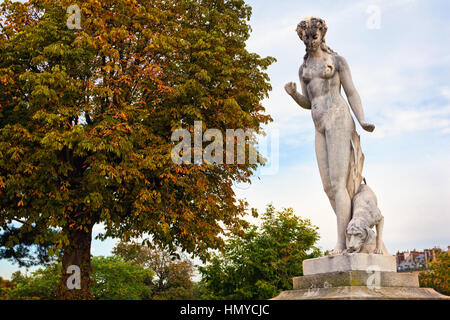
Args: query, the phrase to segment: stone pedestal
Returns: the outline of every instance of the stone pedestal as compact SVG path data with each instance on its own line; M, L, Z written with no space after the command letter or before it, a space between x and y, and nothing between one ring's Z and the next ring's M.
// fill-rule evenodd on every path
M293 290L299 290L319 288L331 288L351 286L360 287L366 286L371 288L384 287L394 287L419 288L419 282L417 274L407 273L385 272L348 271L346 272L337 272L297 277L293 279Z
M411 273L397 273L395 257L370 254L344 254L339 255L306 260L302 263L305 276L293 278L293 290L283 292L272 300L435 300L450 299L450 297L442 295L432 289L419 287L418 275Z
M396 260L394 256L387 256L376 254L353 253L351 254L346 254L316 258L303 261L303 273L305 276L310 275L338 272L355 271L366 271L373 270L383 272L396 272Z

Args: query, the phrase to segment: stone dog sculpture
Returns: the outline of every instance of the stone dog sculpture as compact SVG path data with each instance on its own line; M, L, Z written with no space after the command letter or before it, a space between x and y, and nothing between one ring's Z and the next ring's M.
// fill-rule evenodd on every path
M372 124L366 122L360 97L353 84L350 69L345 59L329 48L325 42L327 26L324 20L314 17L309 17L301 21L297 28L297 34L304 43L306 48L306 54L299 72L300 83L302 93L298 93L296 84L292 82L286 84L285 90L302 108L310 110L315 127L315 148L322 184L337 218L337 243L330 255L335 255L345 253L347 248L346 230L351 218L352 200L362 182L362 173L364 158L360 145L360 138L356 130L354 121L349 109L349 104L362 129L372 133L376 127ZM341 94L342 88L344 89L348 102Z
M382 235L384 222L384 218L379 209L377 203L377 199L370 187L362 183L352 201L352 218L347 227L346 233L347 235L347 248L346 252L351 253L371 253L389 255L389 254L383 242ZM376 225L376 239L372 229Z

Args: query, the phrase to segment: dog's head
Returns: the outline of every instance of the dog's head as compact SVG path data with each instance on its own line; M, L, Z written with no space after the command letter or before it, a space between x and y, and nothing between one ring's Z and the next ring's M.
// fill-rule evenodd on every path
M348 242L347 248L347 252L351 253L354 252L360 252L363 246L370 238L373 232L366 222L360 218L354 218L349 223L346 231Z

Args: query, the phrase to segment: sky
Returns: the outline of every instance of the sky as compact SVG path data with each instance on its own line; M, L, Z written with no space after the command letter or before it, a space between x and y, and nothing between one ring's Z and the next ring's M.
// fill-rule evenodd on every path
M350 67L355 85L361 97L367 121L377 125L374 133L365 132L358 124L356 129L361 136L361 145L366 158L363 174L377 196L380 209L385 218L384 241L389 251L420 249L436 246L446 248L450 243L450 84L450 45L448 41L450 29L449 3L445 1L408 0L334 1L296 1L284 0L275 2L252 0L253 14L251 22L253 33L248 43L249 49L263 56L274 56L278 61L269 70L273 91L264 104L274 120L267 130L269 135L273 130L279 134L279 171L272 175L262 175L251 185L236 191L238 195L247 199L251 205L261 210L271 201L277 208L292 207L297 215L309 219L320 228L321 238L319 245L326 249L334 248L336 237L336 219L322 187L314 152L314 126L309 111L300 108L284 91L284 84L291 81L299 83L298 70L303 60L305 49L294 30L303 17L316 16L325 20L328 27L326 42L335 51L346 59Z
M308 219L319 228L321 238L318 244L322 249L333 249L336 241L336 218L322 187L314 152L314 126L309 111L300 108L285 92L284 85L292 80L299 84L298 71L306 50L294 30L303 17L316 16L325 20L328 27L326 41L330 48L346 59L350 67L355 85L361 97L367 121L377 125L374 133L365 132L357 123L357 130L361 137L361 146L366 158L363 175L377 196L380 209L385 218L384 242L391 255L398 251L428 248L438 246L445 248L450 244L450 55L450 2L443 0L373 0L367 1L319 0L311 1L289 0L268 1L262 0L246 0L254 8L250 23L253 31L247 44L249 51L278 59L268 70L273 90L263 104L274 120L266 129L269 141L273 141L267 154L270 161L267 168L258 171L251 185L236 185L235 190L238 198L246 199L250 206L262 212L270 202L278 209L292 207L296 215ZM92 255L109 255L117 240L112 239L103 241L93 240ZM7 278L19 267L0 260L0 276ZM103 226L94 227L94 234L101 232Z

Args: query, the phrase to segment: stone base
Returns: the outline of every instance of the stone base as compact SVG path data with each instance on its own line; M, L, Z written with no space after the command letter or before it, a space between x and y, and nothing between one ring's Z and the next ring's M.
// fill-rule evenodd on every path
M344 254L310 259L303 261L303 275L311 275L328 273L352 271L363 271L374 270L382 272L396 272L396 260L394 256L388 256L376 254L354 253L350 254Z
M439 294L435 290L427 288L414 288L392 287L382 287L378 289L372 289L362 286L346 286L344 287L322 288L285 291L272 300L450 300L450 297Z
M450 297L440 294L432 289L419 287L418 273L397 273L395 257L371 254L359 254L346 254L306 260L302 263L305 276L293 278L293 284L294 290L283 292L272 300L450 300Z
M349 271L347 272L339 272L298 277L293 279L293 289L297 290L319 288L328 288L354 286L392 287L415 288L419 288L419 282L417 274L407 273L385 272L375 272L377 273L362 271Z

